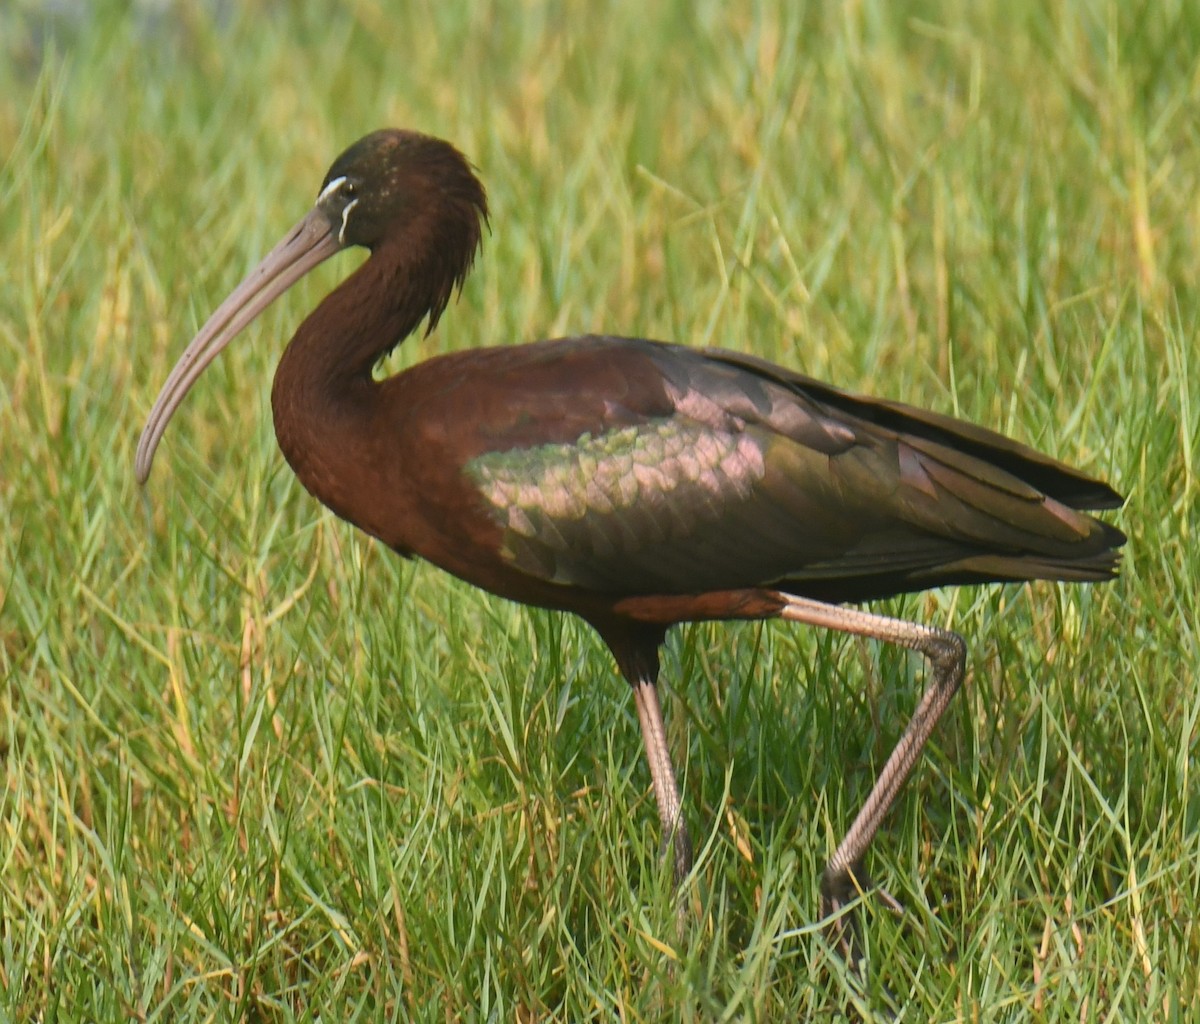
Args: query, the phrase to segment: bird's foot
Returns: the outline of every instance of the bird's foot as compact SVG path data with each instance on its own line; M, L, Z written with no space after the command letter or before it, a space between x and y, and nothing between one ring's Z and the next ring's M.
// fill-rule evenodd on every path
M834 873L827 868L822 876L820 888L820 913L828 942L840 955L852 972L859 975L863 951L860 933L860 908L851 905L853 901L871 887L871 882L859 869Z
M675 828L664 836L660 855L664 861L671 860L673 869L673 882L678 938L682 941L687 932L691 917L684 883L691 871L693 864L693 850L690 835L686 826L681 820Z
M687 827L680 821L671 834L664 837L662 855L665 860L669 857L673 860L674 885L677 889L681 888L693 866L693 850L690 836Z
M827 868L822 877L820 888L820 911L827 937L834 949L839 951L850 970L861 976L864 951L862 940L861 907L851 905L868 892L876 892L890 910L898 914L904 914L904 906L886 890L876 885L859 862L840 872Z

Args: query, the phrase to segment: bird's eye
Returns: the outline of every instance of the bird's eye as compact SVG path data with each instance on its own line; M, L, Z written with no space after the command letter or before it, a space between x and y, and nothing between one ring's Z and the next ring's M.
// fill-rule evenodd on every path
M357 187L353 181L345 180L342 185L341 190L342 195L347 198L354 198L357 194Z

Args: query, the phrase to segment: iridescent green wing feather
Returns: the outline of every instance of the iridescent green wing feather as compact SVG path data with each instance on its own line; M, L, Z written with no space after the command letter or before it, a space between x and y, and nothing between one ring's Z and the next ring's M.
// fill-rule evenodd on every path
M679 586L678 556L699 556L708 536L728 522L732 511L752 500L753 491L766 474L762 441L747 432L720 431L679 417L616 428L596 435L585 433L573 442L484 454L468 464L467 471L504 529L503 555L529 574L558 583L600 589L673 589ZM708 576L696 566L684 579Z

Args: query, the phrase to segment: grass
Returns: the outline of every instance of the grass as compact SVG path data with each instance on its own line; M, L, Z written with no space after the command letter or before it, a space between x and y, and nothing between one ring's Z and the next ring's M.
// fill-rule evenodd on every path
M0 12L0 710L0 1020L832 1020L896 1008L904 1021L1190 1020L1200 1008L1197 580L1200 270L1200 8L1189 2L852 3L482 4L44 4L20 0ZM864 991L829 954L813 924L819 871L913 707L924 676L912 657L800 629L706 624L677 631L666 657L667 713L701 854L678 935L632 706L599 641L576 621L511 606L383 551L319 508L289 476L270 436L268 378L286 336L354 257L321 268L212 368L175 420L147 491L133 483L132 447L165 372L201 320L312 199L328 162L348 141L388 123L452 138L481 168L495 215L481 265L434 337L404 346L391 369L446 349L603 329L743 349L857 389L948 411L1003 430L1110 481L1130 499L1115 519L1131 536L1122 578L1110 586L958 589L889 602L888 611L957 628L970 642L969 680L869 857L874 873L908 908L899 921L869 900L871 975Z

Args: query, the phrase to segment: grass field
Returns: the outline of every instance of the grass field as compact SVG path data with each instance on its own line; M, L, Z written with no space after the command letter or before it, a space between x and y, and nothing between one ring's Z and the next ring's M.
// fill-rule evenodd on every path
M1200 6L1190 0L684 3L110 3L14 1L0 19L0 1021L586 1021L882 1019L889 1006L903 1021L1184 1021L1200 1016L1200 794L1197 789L1200 392ZM478 269L432 338L405 345L390 370L443 350L603 329L745 350L856 389L954 413L1001 430L1108 480L1129 498L1114 520L1130 534L1122 578L1112 585L962 588L896 600L880 610L957 628L969 642L969 680L868 858L874 874L908 909L901 919L869 899L870 969L865 989L829 954L815 925L819 871L913 708L925 677L919 658L779 624L678 629L666 655L666 710L700 854L679 933L632 701L599 640L577 621L512 606L391 555L318 507L293 480L273 442L267 398L274 361L307 308L361 256L334 259L280 303L212 368L176 417L145 492L133 480L133 446L159 386L182 347L228 289L309 206L330 159L354 138L387 124L448 137L473 159L490 191L493 225Z

